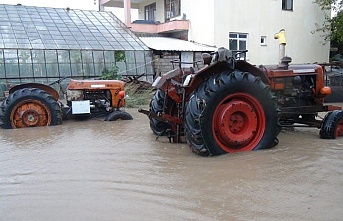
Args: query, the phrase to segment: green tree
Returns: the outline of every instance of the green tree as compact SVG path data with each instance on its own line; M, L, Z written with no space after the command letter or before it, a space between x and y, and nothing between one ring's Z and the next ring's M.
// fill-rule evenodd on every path
M322 24L317 24L316 32L322 32L325 42L332 40L333 40L338 43L343 43L343 0L314 0L314 2L320 6L324 13L325 19L324 23ZM334 16L332 18L330 12L329 14L330 10Z

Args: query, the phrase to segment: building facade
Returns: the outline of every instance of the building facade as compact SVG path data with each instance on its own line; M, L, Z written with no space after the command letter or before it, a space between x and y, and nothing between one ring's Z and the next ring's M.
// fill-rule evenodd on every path
M125 13L125 23L137 36L157 36L172 37L217 47L225 47L234 50L248 50L247 60L254 64L274 64L279 62L279 48L278 41L274 39L274 34L285 28L287 42L286 55L292 57L294 63L302 63L325 62L329 60L330 44L324 44L322 34L314 32L317 24L322 24L324 20L324 12L311 0L209 0L100 0L100 5L106 7L118 7L123 9ZM139 20L131 22L130 17L131 8L138 8Z

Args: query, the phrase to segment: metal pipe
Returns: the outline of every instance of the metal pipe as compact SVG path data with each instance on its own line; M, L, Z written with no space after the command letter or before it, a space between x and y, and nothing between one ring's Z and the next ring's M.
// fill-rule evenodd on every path
M286 43L285 30L283 29L282 28L279 32L274 35L274 39L278 39L279 41L279 61L280 65L282 62L281 60L284 56L285 58L285 49Z

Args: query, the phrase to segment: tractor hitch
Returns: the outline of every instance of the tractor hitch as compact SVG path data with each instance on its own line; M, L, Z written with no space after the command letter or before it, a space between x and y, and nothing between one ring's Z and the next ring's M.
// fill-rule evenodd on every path
M162 113L156 113L158 114L140 108L139 110L138 108L138 112L146 115L150 118L153 118L166 123L180 125L182 124L182 119L175 117L172 116L168 114Z

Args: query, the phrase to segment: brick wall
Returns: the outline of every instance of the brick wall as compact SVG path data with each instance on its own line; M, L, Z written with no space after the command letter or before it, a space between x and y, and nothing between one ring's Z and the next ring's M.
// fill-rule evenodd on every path
M177 54L164 54L162 58L158 55L154 55L153 57L154 63L153 62L154 73L158 76L176 68L178 68L178 64L175 64L175 62L173 67L173 64L170 62L173 60L179 60L179 55ZM201 52L195 52L194 61L202 61L201 60ZM193 68L197 69L202 67L202 63L200 62L198 62L196 66Z
M175 54L173 55L164 55L162 58L158 55L154 55L153 57L154 63L153 67L154 69L154 73L158 76L165 73L178 67L177 63L176 65L175 63L173 68L173 64L171 62L172 60L176 60L179 59L179 55Z

